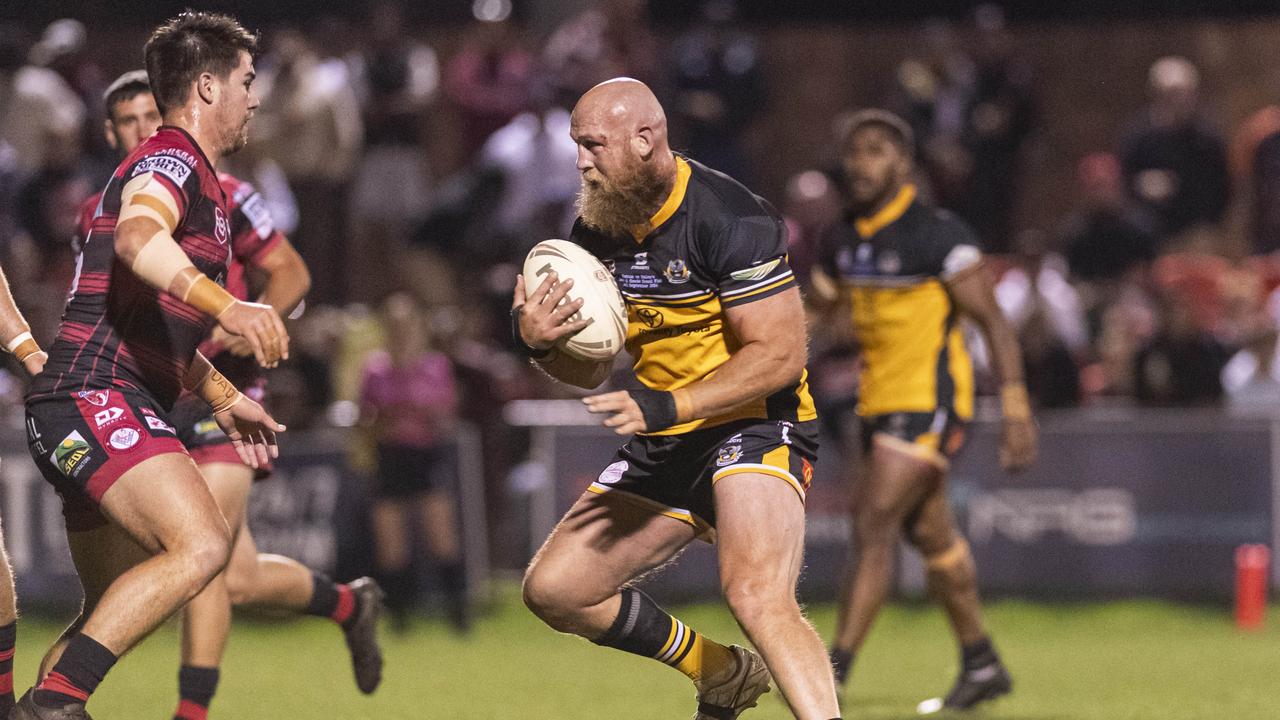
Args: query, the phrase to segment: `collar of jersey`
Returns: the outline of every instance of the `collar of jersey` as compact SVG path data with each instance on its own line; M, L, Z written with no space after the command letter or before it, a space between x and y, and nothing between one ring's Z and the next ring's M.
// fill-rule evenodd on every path
M639 225L632 229L632 233L637 243L641 242L652 232L657 229L674 215L684 199L691 174L691 167L685 159L679 156L675 156L677 171L676 179L672 191L664 203L645 225Z
M162 125L157 129L157 133L161 130L172 130L182 134L196 150L198 154L210 171L216 175L217 171L207 157L199 144L191 134L183 128L175 125Z
M905 184L895 198L882 209L869 218L858 218L854 220L854 226L860 236L864 239L870 238L876 233L902 216L914 200L917 194L916 187L912 184Z

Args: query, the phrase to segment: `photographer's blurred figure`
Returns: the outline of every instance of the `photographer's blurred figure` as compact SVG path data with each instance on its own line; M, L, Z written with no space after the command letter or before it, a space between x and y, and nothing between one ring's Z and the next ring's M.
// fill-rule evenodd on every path
M364 367L361 389L362 420L376 448L377 467L372 514L376 568L397 626L404 630L419 593L415 572L414 518L425 542L425 551L434 561L450 620L457 629L465 631L469 625L463 562L459 541L453 486L457 475L455 432L458 403L456 384L450 359L430 348L424 315L416 300L405 294L396 294L387 299L382 312L387 349L371 354Z

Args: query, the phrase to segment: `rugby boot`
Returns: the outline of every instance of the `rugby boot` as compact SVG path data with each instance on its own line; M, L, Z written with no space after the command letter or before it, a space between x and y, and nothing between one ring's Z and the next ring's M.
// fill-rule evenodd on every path
M377 689L382 679L383 658L377 635L378 621L384 609L384 593L372 578L362 577L347 584L356 598L357 614L342 627L351 656L356 683L361 693L370 694Z
M86 709L84 704L78 703L69 704L59 708L45 708L35 704L32 697L32 690L28 690L9 713L8 720L92 720Z
M735 658L735 670L729 677L714 686L702 687L698 694L699 706L693 720L735 720L743 711L756 706L759 697L770 690L771 677L763 659L750 650L733 644L730 648Z
M930 714L946 709L969 710L980 704L1011 692L1012 680L1007 670L998 659L988 664L969 670L962 670L955 684L945 698L934 698L920 703L917 708L919 714Z

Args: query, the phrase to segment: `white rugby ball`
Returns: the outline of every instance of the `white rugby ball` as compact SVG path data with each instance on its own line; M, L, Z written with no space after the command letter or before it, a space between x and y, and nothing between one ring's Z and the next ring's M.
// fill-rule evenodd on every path
M610 271L594 256L579 245L565 240L551 239L540 242L531 249L524 262L523 271L526 293L532 294L550 272L555 272L561 282L572 278L574 283L565 300L583 299L583 306L570 320L591 318L593 322L579 332L558 342L557 346L563 351L579 359L595 361L610 360L622 350L627 331L627 313L624 301Z

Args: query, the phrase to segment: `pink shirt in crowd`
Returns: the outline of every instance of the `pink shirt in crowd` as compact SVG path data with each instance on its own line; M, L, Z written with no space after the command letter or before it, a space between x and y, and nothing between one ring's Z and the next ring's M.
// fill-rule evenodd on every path
M387 353L380 351L371 355L364 366L361 390L361 403L365 413L377 418L378 443L423 448L428 448L451 440L458 400L455 380L450 361L441 353L426 353L406 367L394 367Z

